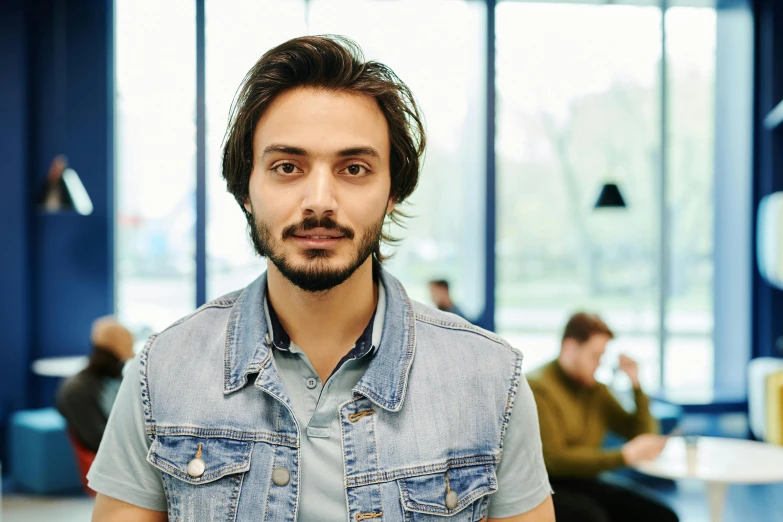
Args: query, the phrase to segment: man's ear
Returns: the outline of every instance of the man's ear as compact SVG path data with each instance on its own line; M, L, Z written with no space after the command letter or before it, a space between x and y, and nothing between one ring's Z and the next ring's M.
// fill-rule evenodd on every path
M396 205L396 201L395 199L390 197L388 202L386 211L386 215L388 215L392 213Z
M247 213L251 214L253 213L251 204L248 196L244 201L243 206Z

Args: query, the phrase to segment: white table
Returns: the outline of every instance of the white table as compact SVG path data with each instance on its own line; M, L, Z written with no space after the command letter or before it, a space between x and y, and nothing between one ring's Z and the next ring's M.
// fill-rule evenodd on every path
M636 470L652 476L670 479L694 479L706 482L712 522L721 522L725 501L726 489L729 484L765 484L783 482L783 447L764 443L738 439L699 437L696 444L689 451L683 437L673 437L668 442L663 452L657 459L637 465Z
M33 362L31 368L32 372L38 375L50 377L69 377L75 375L87 366L89 359L87 356L64 356L62 357L55 357L39 359Z

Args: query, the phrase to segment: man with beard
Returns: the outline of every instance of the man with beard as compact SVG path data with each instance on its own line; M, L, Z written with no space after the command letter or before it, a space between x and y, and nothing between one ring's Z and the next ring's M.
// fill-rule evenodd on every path
M393 240L382 231L385 220L399 221L398 207L415 190L425 143L422 119L411 92L386 65L364 60L357 45L341 37L307 37L291 40L266 53L246 76L234 107L223 154L223 176L247 218L254 247L268 262L267 272L246 288L215 300L151 338L129 370L90 477L90 486L99 493L93 519L99 521L217 520L312 521L414 520L550 522L554 517L532 392L521 373L521 354L501 339L454 316L410 301L401 284L382 268L381 240Z
M558 358L531 372L529 378L539 412L545 462L555 491L555 511L559 522L618 522L628 520L643 522L678 522L678 516L639 484L626 484L603 473L656 458L664 448L668 438L658 435L658 423L649 411L649 398L642 392L637 362L622 353L618 359L618 370L624 372L632 383L636 411L628 412L618 402L608 387L597 381L595 376L609 341L614 338L614 333L599 316L580 312L571 316L565 327ZM621 449L609 450L601 448L607 432L612 432L628 440Z

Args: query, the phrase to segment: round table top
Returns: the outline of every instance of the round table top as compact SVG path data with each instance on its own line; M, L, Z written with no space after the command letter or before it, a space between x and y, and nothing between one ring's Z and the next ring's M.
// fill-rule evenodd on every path
M714 482L757 484L783 482L783 447L761 442L737 439L706 437L698 437L689 458L685 437L672 437L667 443L665 449L657 459L641 463L635 467L639 472L658 477L672 479L695 479Z
M50 377L69 377L77 374L87 366L89 360L87 356L65 356L61 357L55 357L39 359L32 363L32 372L38 375Z

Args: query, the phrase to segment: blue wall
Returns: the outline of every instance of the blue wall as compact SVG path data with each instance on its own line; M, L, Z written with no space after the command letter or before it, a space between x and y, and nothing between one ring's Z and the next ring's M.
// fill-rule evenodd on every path
M780 30L783 25L783 2L776 0L758 0L755 5L756 36L755 77L755 118L753 207L755 211L761 198L770 193L783 190L783 125L771 131L764 128L763 120L767 113L783 99L783 34ZM772 287L763 280L757 268L756 254L754 249L753 287L753 356L783 355L783 291ZM755 226L753 239L755 245Z
M28 163L27 80L28 63L26 21L26 10L22 1L0 3L0 90L0 100L0 166L0 179L2 186L0 193L0 267L0 286L4 295L0 303L0 329L3 333L2 354L0 368L0 421L10 411L26 405L28 380L26 371L29 355L29 294L28 290L29 272L28 240L29 234L29 192L27 180Z
M28 2L12 0L0 3L0 102L3 117L0 121L0 157L2 161L2 187L0 194L0 247L3 251L0 284L5 296L0 303L0 329L4 334L0 380L0 401L4 421L13 409L51 405L56 384L53 379L32 376L29 371L31 361L41 357L87 353L89 331L92 319L113 311L113 4L110 0L72 1L53 0ZM33 193L46 176L52 157L64 152L91 196L95 209L91 216L39 214L32 205ZM58 89L57 67L63 63L55 54L54 42L59 22L64 22L65 46L57 46L65 58L65 91Z

